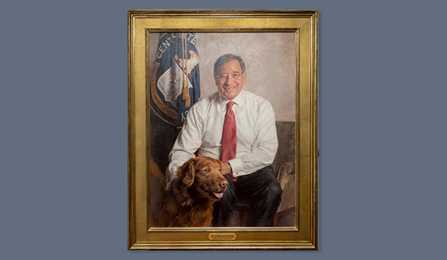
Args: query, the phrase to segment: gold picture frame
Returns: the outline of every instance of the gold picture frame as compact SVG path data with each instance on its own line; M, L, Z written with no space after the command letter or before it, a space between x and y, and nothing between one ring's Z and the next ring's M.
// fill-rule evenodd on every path
M260 10L246 11L188 10L129 10L128 16L128 159L129 220L128 249L287 249L317 249L317 234L318 184L317 167L318 151L317 136L318 72L318 11L278 10L274 11ZM292 135L295 141L290 145L294 152L292 161L295 187L293 204L294 212L292 226L254 227L157 227L152 224L151 216L151 188L154 183L151 173L161 171L150 155L152 150L150 138L151 129L150 86L154 76L150 55L152 36L165 32L232 33L286 33L287 37L291 35L295 41L290 42L294 54L292 59L295 63L293 84L295 93L289 94L295 101L292 107L295 125Z

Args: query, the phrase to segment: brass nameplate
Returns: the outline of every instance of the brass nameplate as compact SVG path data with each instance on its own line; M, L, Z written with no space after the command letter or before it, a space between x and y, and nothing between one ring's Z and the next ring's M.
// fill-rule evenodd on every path
M237 236L236 233L209 233L208 238L210 240L217 240L221 241L228 240L236 240Z

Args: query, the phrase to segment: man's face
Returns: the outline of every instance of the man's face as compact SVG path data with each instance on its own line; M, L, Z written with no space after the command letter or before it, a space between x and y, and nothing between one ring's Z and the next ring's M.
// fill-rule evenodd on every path
M220 94L228 99L233 99L240 93L244 86L245 82L245 73L243 73L240 65L237 60L230 60L230 61L222 65L217 73L215 80L218 90Z

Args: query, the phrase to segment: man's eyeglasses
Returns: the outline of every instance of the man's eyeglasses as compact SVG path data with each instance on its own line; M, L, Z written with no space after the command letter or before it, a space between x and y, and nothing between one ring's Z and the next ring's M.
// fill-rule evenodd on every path
M228 74L221 74L217 75L217 79L219 80L223 80L228 78L226 77L231 77L229 78L236 80L240 80L242 75L241 73L232 73Z

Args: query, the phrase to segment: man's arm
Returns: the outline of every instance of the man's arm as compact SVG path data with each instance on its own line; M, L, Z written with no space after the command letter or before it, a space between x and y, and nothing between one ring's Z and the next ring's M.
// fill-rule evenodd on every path
M255 127L256 131L256 137L250 153L246 154L242 157L233 159L229 161L234 176L244 175L248 173L252 173L267 166L271 165L275 157L278 147L278 142L275 117L273 109L269 102L265 102L259 107L258 119Z
M167 188L169 188L171 181L176 177L176 173L177 169L181 166L187 161L192 158L195 152L201 147L202 141L203 119L200 114L197 106L193 106L189 111L185 122L177 138L169 155L170 161L168 166L167 177Z

